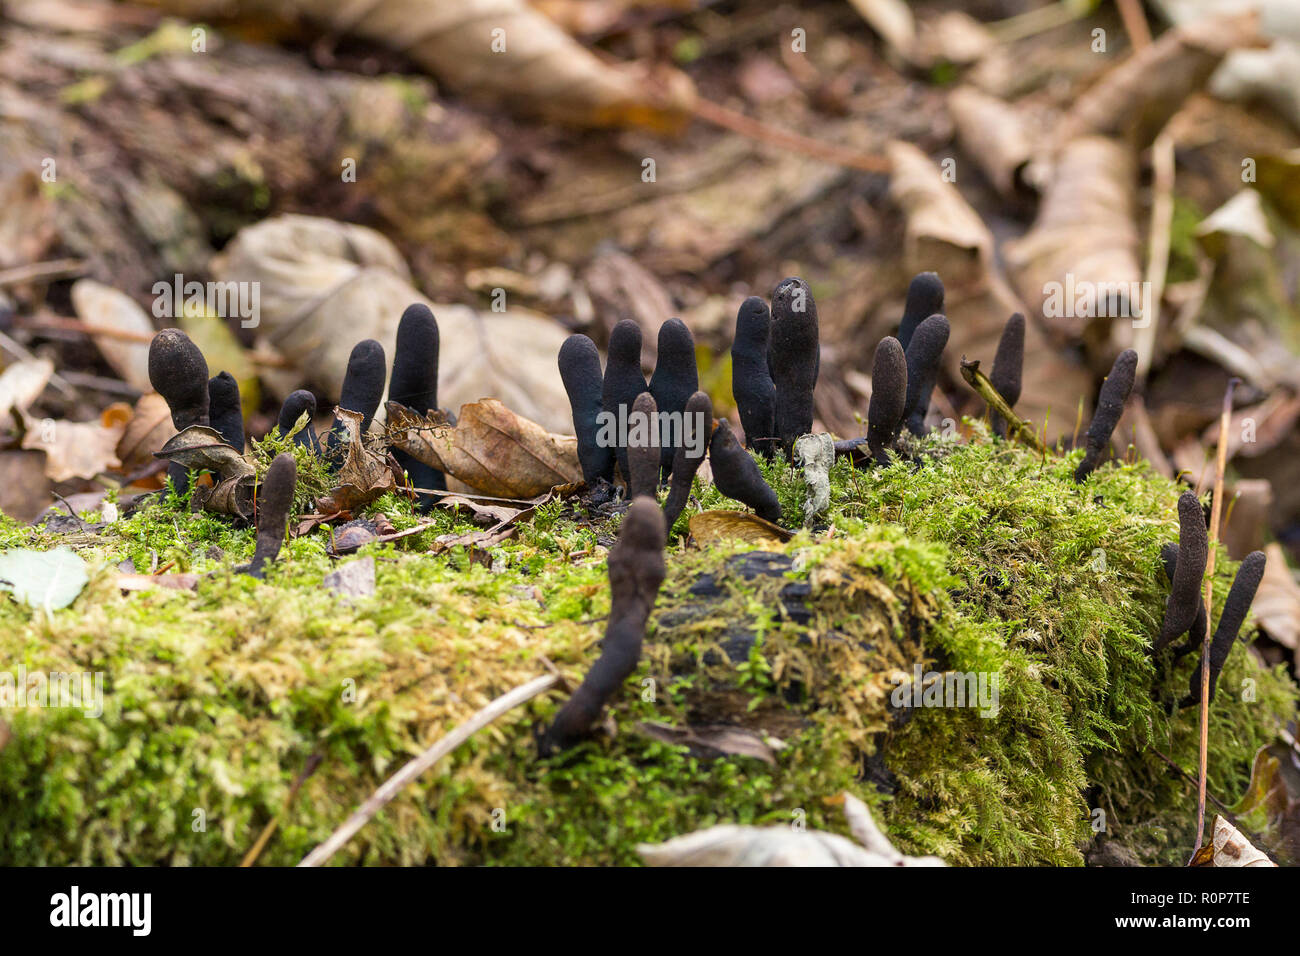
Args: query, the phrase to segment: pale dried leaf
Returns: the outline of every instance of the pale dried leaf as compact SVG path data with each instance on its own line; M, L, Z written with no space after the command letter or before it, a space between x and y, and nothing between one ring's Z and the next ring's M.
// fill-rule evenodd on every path
M71 287L71 301L78 317L96 329L114 330L129 335L152 336L155 331L152 321L142 308L129 296L109 286L90 279L80 279ZM109 365L128 383L143 392L149 392L152 388L148 373L148 339L133 341L97 331L91 331L90 336Z
M710 510L693 515L689 522L690 533L698 545L706 545L721 541L741 541L756 545L787 542L792 536L791 532L750 512L727 510Z
M1264 573L1252 604L1254 622L1273 640L1291 650L1300 665L1300 587L1287 564L1286 557L1281 545L1275 542L1266 546L1265 551L1267 558Z
M75 478L90 479L104 472L119 469L121 464L116 454L116 448L130 419L131 411L129 406L119 403L111 406L102 413L100 421L80 423L64 421L46 422L19 412L25 427L21 448L44 451L46 455L45 471L50 480L57 483Z
M220 434L209 426L194 425L173 436L153 455L157 458L173 461L189 469L211 471L223 479L251 477L256 473L253 465L246 460L242 454L223 441Z
M1217 868L1272 867L1278 866L1268 856L1253 846L1236 828L1220 815L1216 815L1214 823L1213 848L1213 866Z
M166 401L158 393L150 391L137 400L134 412L117 446L116 453L122 464L123 471L130 473L143 467L155 459L154 453L160 449L177 433Z
M54 365L47 359L39 358L16 362L8 366L0 375L0 431L6 431L15 424L14 411L24 412L41 394L54 372Z

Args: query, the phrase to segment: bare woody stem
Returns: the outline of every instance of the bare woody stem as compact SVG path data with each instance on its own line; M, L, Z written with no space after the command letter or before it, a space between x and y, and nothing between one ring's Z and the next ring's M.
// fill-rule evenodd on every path
M1019 436L1028 445L1041 455L1046 456L1050 451L1038 436L1033 424L1019 418L980 369L978 360L968 360L963 357L960 364L962 377L986 402L995 411L1007 422L1008 437Z

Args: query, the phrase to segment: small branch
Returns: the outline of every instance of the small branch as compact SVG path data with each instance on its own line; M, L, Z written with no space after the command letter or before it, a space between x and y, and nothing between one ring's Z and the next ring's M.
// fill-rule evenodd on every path
M77 259L60 259L23 265L0 271L0 289L33 281L49 281L80 274L85 270L85 263Z
M874 173L890 173L893 166L886 157L862 152L852 148L831 144L763 123L738 112L697 96L694 106L695 115L705 121L758 142L773 146L843 167Z
M1045 457L1049 452L1045 444L1038 436L1033 424L1019 418L980 369L978 360L970 361L963 357L960 364L962 377L1007 423L1008 437L1020 436L1030 447Z
M559 681L557 674L548 674L532 680L495 699L402 768L387 780L325 841L318 846L299 863L299 867L319 867L327 861L379 811L407 785L415 780L442 758L453 751L475 733L509 711L554 687Z
M1210 697L1211 620L1217 543L1222 512L1222 502L1227 456L1228 435L1232 411L1233 392L1238 380L1234 378L1229 380L1224 396L1221 414L1215 478L1210 524L1208 531L1209 539L1204 586L1205 622L1202 652L1200 717L1200 744L1199 751L1197 837L1193 855L1201 848L1204 832L1208 746L1208 728Z
M1152 36L1141 5L1141 0L1115 0L1126 31L1134 50L1140 50L1151 45L1152 41Z
M240 862L240 868L251 867L257 860L277 828L282 818L288 814L301 787L316 770L323 761L321 754L312 754L308 759L303 769L294 780L284 801L282 808L265 826L254 845Z

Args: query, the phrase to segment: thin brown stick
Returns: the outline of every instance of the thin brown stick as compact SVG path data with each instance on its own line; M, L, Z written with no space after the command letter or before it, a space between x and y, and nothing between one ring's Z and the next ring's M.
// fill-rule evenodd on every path
M1199 752L1197 838L1193 854L1201 848L1204 832L1208 747L1208 736L1211 635L1210 625L1213 608L1213 583L1216 560L1216 549L1222 512L1222 502L1227 456L1227 440L1232 410L1233 392L1238 380L1234 378L1229 380L1224 396L1221 414L1215 479L1209 533L1209 545L1204 582L1205 624L1202 653L1200 716L1200 743Z
M8 287L34 281L49 281L83 273L86 264L81 260L68 258L34 263L14 267L0 271L0 287Z
M987 377L980 370L978 360L968 360L963 356L960 363L961 373L965 381L1006 421L1008 428L1008 437L1021 436L1027 444L1045 458L1048 454L1048 449L1044 441L1040 439L1033 424L1019 418Z
M890 173L893 166L886 157L814 139L794 132L769 125L706 99L696 97L693 111L698 118L761 143L778 147L839 166L874 173Z
M551 673L534 679L495 699L390 777L326 840L318 846L299 863L298 867L319 867L327 861L379 811L403 789L475 733L499 717L557 685L560 679L557 674Z
M284 801L282 808L264 827L254 845L241 861L240 868L251 867L257 860L277 828L282 818L287 815L299 791L304 783L315 771L323 760L321 754L312 754L302 770L294 780Z
M1119 13L1133 48L1138 51L1152 44L1152 36L1142 8L1140 0L1115 0Z

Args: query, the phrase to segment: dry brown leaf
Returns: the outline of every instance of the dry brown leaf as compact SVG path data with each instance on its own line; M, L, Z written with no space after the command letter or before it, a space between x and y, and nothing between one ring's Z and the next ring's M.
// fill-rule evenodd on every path
M1264 572L1252 606L1252 610L1255 622L1271 639L1293 651L1300 666L1300 587L1287 564L1285 554L1280 544L1271 542L1265 549L1267 560Z
M24 412L41 394L54 372L54 364L47 359L31 359L10 364L0 375L0 431L6 431L15 424L14 411Z
M689 532L697 544L705 545L724 540L737 540L756 545L769 545L774 542L783 543L792 537L791 532L750 512L723 510L710 510L692 516L689 522Z
M141 469L156 459L154 453L163 447L176 433L166 401L158 393L150 391L137 400L134 414L117 446L116 453L122 464L123 470L129 474Z
M156 6L192 17L255 19L276 24L294 15L317 24L332 36L349 35L393 48L461 93L495 98L517 110L581 126L640 126L662 131L677 131L686 125L694 98L694 87L685 75L673 68L648 69L636 64L610 64L593 54L524 0L379 0L361 5L341 5L333 0L151 0Z
M756 732L738 727L725 725L676 726L655 722L643 722L636 725L638 732L657 741L690 748L692 756L709 759L730 755L752 757L775 767L776 761L772 747Z
M46 456L45 471L50 480L57 483L75 478L90 479L104 472L119 469L121 464L115 452L132 414L130 406L116 402L103 411L100 421L79 423L36 419L20 411L25 430L21 444L24 449L45 451Z
M353 512L398 487L393 465L386 459L366 448L361 431L363 417L360 413L336 407L335 417L342 425L347 437L345 457L337 473L336 486L318 502L318 509L324 513Z
M114 581L115 585L124 591L130 592L160 588L178 590L192 590L196 588L200 576L195 573L150 574L132 573L120 573Z
M157 458L173 461L189 469L210 471L225 479L254 477L255 469L242 454L224 442L217 431L208 426L194 425L173 436L153 455Z
M39 452L12 449L0 452L0 511L17 521L30 522L38 518L51 502L50 487L51 483L45 472L45 455Z
M1216 868L1273 867L1278 866L1268 856L1253 846L1236 828L1220 815L1216 815L1214 823L1211 865Z
M954 89L948 98L948 105L963 152L979 166L986 177L1004 197L1023 196L1030 188L1025 175L1034 152L1027 134L1021 113L1006 103L971 86Z
M575 438L551 433L536 423L516 414L496 399L486 399L462 406L456 425L452 425L438 412L423 417L394 402L387 403L389 444L450 475L485 495L517 499L534 498L557 486L581 481Z
M131 297L109 286L90 279L81 279L74 283L71 290L72 304L79 318L90 326L143 336L152 336L155 330L149 317ZM127 382L143 392L149 392L152 388L148 373L149 340L131 341L108 334L92 331L90 336L110 366Z

